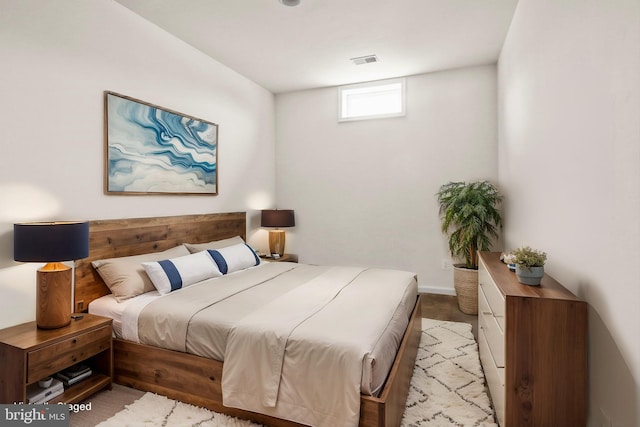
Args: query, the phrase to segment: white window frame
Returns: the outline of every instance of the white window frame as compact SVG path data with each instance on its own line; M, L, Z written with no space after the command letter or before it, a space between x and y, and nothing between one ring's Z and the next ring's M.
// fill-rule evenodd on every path
M338 121L341 122L376 119L382 118L401 117L406 115L406 78L382 80L343 86L338 87ZM344 115L349 114L348 109L348 96L361 95L365 96L368 94L374 97L376 92L380 92L380 89L388 86L400 84L400 111L375 113L366 115Z

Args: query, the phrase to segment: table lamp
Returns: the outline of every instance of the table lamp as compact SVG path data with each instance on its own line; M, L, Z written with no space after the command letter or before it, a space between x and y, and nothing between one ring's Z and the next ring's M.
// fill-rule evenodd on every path
M71 320L72 269L60 261L73 261L87 257L89 252L89 222L37 222L14 224L14 260L24 262L46 262L37 272L36 313L36 322L39 329L55 329L68 325Z
M269 250L272 255L277 253L280 257L284 255L285 243L285 231L278 228L295 226L294 210L261 210L261 227L275 227L275 230L269 230Z

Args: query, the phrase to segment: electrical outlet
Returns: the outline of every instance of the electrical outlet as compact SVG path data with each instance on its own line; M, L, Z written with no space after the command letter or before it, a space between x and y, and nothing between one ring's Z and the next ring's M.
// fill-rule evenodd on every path
M600 408L600 427L613 427L613 425L610 418L604 410L605 409Z
M76 302L76 311L79 312L83 311L84 309L84 301L82 300Z
M442 260L441 266L442 270L449 271L453 270L452 269L452 266L450 261L448 260Z

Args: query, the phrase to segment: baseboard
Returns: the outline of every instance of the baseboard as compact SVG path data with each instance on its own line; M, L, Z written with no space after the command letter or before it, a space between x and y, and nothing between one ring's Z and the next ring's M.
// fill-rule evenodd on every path
M447 288L423 286L418 286L418 293L431 294L448 295L455 296L455 289Z

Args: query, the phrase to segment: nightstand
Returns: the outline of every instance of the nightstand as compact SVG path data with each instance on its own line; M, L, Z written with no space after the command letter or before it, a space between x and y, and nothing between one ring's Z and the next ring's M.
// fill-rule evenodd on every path
M266 256L260 256L260 258L270 262L292 262L297 263L298 261L298 255L294 254L285 254L279 258L274 258Z
M111 387L113 376L112 319L81 313L82 318L73 320L69 325L61 328L49 330L38 329L35 321L0 330L0 404L26 403L26 392L27 386L78 363L90 366L94 373L88 378L65 389L63 394L53 399L48 403L76 403L104 388Z

